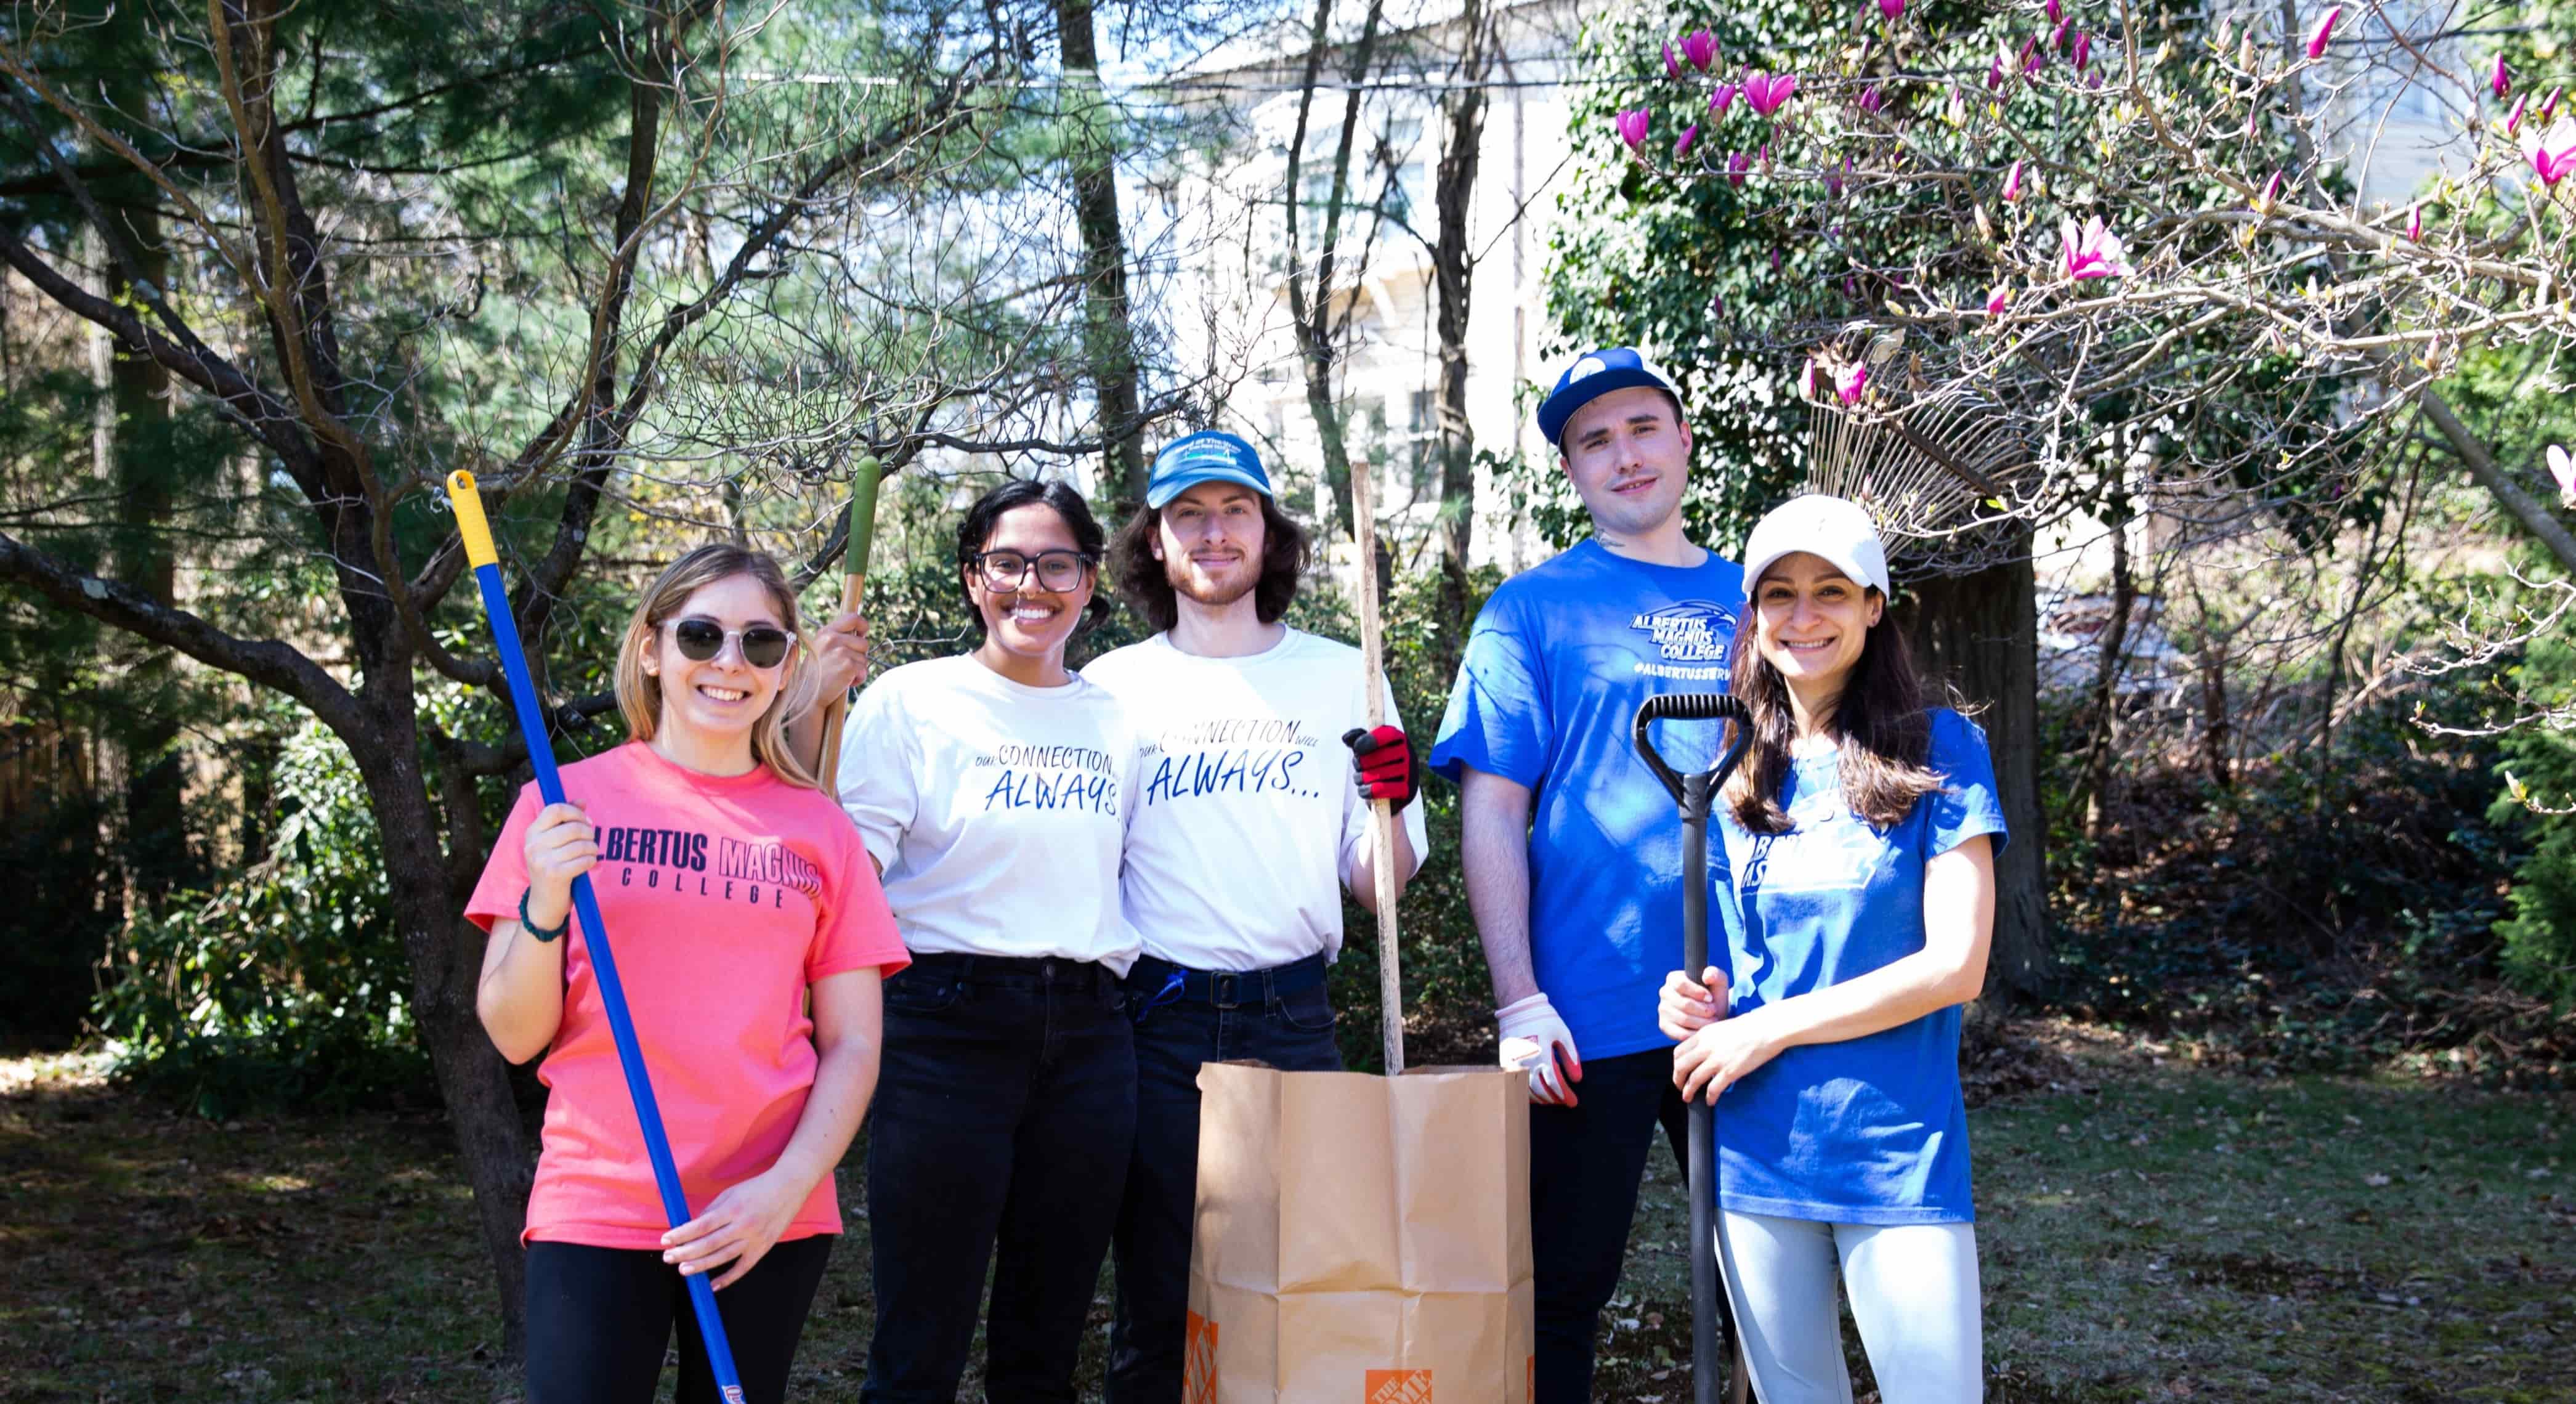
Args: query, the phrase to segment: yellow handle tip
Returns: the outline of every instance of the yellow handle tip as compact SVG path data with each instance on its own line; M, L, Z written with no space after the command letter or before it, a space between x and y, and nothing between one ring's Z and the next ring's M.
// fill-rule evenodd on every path
M468 470L458 469L448 474L447 487L450 501L457 518L458 531L470 565L475 568L497 563L497 552L473 476Z

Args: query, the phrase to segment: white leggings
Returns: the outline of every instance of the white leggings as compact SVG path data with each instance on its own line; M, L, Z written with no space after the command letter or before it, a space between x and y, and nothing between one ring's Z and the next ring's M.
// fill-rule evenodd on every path
M1835 1283L1837 1265L1884 1404L1975 1404L1982 1399L1981 1299L1973 1225L1960 1223L1884 1226L1824 1223L1724 1211L1719 1236L1720 1262L1760 1404L1851 1404L1853 1391L1843 1358Z

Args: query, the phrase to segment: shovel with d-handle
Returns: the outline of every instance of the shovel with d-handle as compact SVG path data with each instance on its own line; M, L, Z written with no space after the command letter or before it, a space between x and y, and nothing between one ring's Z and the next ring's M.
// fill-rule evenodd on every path
M1708 886L1706 866L1709 821L1715 796L1742 758L1750 740L1749 713L1743 701L1725 693L1660 694L1641 704L1632 731L1637 752L1677 802L1683 829L1683 966L1695 982L1708 967ZM1715 1244L1718 1173L1713 1134L1713 1105L1703 1097L1688 1103L1688 1187L1691 1247L1694 1404L1719 1404L1718 1361L1722 1352L1729 1360L1727 1404L1742 1404L1749 1398L1749 1379L1722 1296ZM1675 771L1656 750L1650 734L1654 721L1721 720L1731 721L1733 738L1714 769L1684 774Z
M497 558L497 553L472 474L459 469L448 476L447 489L467 558L478 582L540 796L547 805L565 803L565 794ZM667 1219L675 1229L692 1218L590 880L586 873L573 879L574 907ZM744 1395L708 1274L688 1274L685 1279L713 1379L725 1404L744 1404Z

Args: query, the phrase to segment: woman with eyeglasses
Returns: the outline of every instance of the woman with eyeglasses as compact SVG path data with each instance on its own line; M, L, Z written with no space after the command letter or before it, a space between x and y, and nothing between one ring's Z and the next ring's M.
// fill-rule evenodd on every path
M488 933L477 1010L496 1047L513 1063L545 1054L538 1076L550 1089L526 1226L527 1393L532 1404L641 1404L654 1396L675 1323L680 1334L679 1400L712 1404L718 1396L686 1294L685 1276L708 1272L748 1399L781 1401L798 1339L841 1222L833 1172L857 1129L878 1077L881 979L908 959L865 849L784 739L786 721L864 666L856 621L845 616L808 660L792 591L774 559L729 545L706 545L669 566L637 605L621 642L614 680L629 742L561 770L569 803L547 806L524 787L465 910ZM585 932L573 928L571 884L586 872L613 936L618 971L694 1219L669 1227L607 1022Z
M1095 591L1105 536L1078 492L1060 483L1009 481L968 508L957 541L958 580L982 639L972 652L892 669L861 694L844 733L839 798L878 868L914 964L887 986L887 1054L867 1150L876 1319L862 1401L954 1400L992 1268L984 1381L992 1400L1072 1399L1075 1360L1125 1182L1136 1117L1134 1053L1120 980L1139 951L1120 914L1119 875L1136 746L1122 709L1109 692L1066 668L1067 643L1109 609Z

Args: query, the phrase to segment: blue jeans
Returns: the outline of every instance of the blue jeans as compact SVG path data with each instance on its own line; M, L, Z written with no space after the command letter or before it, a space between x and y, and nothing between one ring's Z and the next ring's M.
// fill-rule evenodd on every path
M1659 1123L1680 1163L1687 1165L1687 1111L1672 1081L1673 1055L1670 1049L1652 1049L1632 1054L1585 1060L1573 1108L1532 1104L1530 1112L1536 1404L1585 1404L1590 1399L1598 1315L1614 1294L1620 1280L1642 1174Z
M1137 1069L1136 1140L1115 1235L1116 1289L1107 1395L1112 1404L1178 1404L1183 1386L1184 1338L1200 1119L1199 1067L1203 1062L1254 1059L1291 1071L1339 1071L1333 1012L1322 982L1322 956L1272 970L1241 974L1195 995L1152 1004L1175 967L1152 957L1141 958L1128 977L1129 1001L1140 1013L1134 1036Z
M878 1313L861 1400L874 1404L952 1404L968 1361L988 1264L994 1269L986 1342L986 1397L990 1404L1071 1404L1077 1351L1118 1208L1136 1126L1136 1066L1124 993L1105 966L1068 960L925 954L886 984L884 1049L868 1145L872 1265Z

